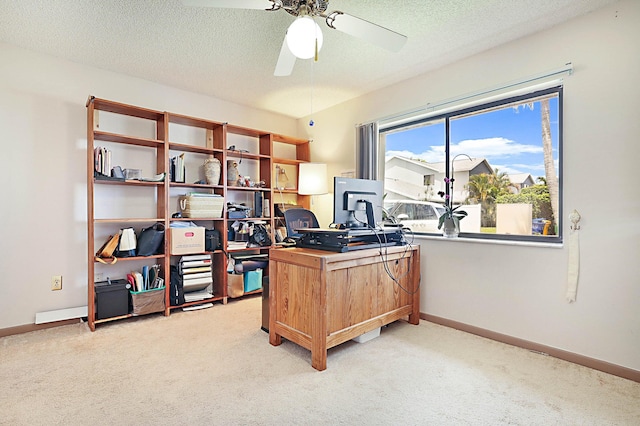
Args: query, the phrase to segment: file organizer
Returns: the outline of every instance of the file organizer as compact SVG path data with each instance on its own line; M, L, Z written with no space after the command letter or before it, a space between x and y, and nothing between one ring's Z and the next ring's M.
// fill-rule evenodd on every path
M213 284L212 261L210 254L203 255L193 255L181 257L178 265L178 269L182 283L185 302L195 302L213 297Z

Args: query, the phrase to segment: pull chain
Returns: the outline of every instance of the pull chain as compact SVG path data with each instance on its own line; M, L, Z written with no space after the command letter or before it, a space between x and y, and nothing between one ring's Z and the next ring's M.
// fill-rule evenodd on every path
M316 58L311 64L311 89L310 110L310 114L311 118L309 122L309 127L313 127L315 123L312 117L313 115L313 108L314 86L314 75L315 63L317 60L317 52L316 54Z

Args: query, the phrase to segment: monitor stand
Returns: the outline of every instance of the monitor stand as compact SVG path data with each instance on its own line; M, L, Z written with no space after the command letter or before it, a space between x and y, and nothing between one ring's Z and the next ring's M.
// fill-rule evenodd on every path
M369 201L361 200L357 203L364 203L367 219L367 223L362 222L357 220L355 216L355 210L350 210L349 214L345 227L349 229L368 228L376 228L375 220L374 215L373 208L373 204Z

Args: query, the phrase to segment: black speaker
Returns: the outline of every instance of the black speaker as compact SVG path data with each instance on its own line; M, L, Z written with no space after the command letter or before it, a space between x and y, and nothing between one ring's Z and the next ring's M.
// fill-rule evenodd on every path
M262 217L263 215L263 208L264 196L262 192L254 192L254 217Z
M221 248L221 236L220 231L213 229L205 229L205 251L214 251Z

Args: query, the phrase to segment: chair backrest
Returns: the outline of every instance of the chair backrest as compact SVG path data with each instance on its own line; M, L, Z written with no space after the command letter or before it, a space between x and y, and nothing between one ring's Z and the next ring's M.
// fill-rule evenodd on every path
M288 237L296 238L302 235L295 230L302 228L318 228L320 227L317 219L314 213L309 210L301 208L295 208L291 209L287 209L284 213L284 216L286 227Z

